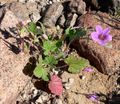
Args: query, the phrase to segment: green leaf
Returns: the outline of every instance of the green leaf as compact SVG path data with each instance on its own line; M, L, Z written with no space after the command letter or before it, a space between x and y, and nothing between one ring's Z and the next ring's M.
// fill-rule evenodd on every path
M89 61L83 58L75 56L75 55L72 54L68 56L69 57L65 59L65 61L69 66L68 71L72 73L79 73L80 71L81 70L85 68L85 67L89 65Z
M39 56L38 62L36 67L33 72L33 73L36 77L41 78L45 81L48 81L49 80L48 76L48 72L45 70L47 69L42 66L43 62L42 56Z
M28 26L28 31L33 33L34 34L39 35L37 34L42 34L41 30L37 28L37 27L36 23L32 22L30 22Z
M62 45L62 41L60 40L59 39L56 43L57 48L60 48Z
M40 22L42 32L45 34L45 27L40 21L39 24Z
M29 44L28 43L24 43L24 50L27 51L29 50Z
M76 38L82 37L86 35L87 31L84 29L83 29L79 28L81 29L76 29Z
M42 67L38 66L37 65L33 72L36 77L41 78L42 77L42 73L43 71Z
M24 36L28 35L28 32L26 28L24 27L22 27L20 31L20 36L22 37L26 37Z
M47 71L39 64L38 64L34 70L33 73L36 77L41 78L46 81L48 81L49 80Z
M34 33L38 32L37 31L37 27L35 23L34 22L30 22L28 27L28 31Z
M73 40L75 36L76 31L75 30L71 28L67 28L65 31L66 37L70 38L69 39L69 40Z
M59 60L60 59L64 57L64 52L61 51L57 53L56 58L57 59Z
M59 62L55 59L55 57L51 55L52 56L46 56L44 60L44 63L48 65L55 65Z
M65 30L65 34L68 35L70 30L70 28L68 28Z
M22 27L20 31L21 35L22 34L25 32L27 32L27 29L24 27Z
M86 30L81 28L73 29L75 28L67 28L65 31L66 37L68 37L70 41L75 39L78 38L82 37L86 35Z
M51 51L52 52L58 51L56 50L58 49L56 45L56 41L52 41L49 40L45 41L43 43L44 54L46 55L50 55Z
M49 81L48 73L46 72L44 72L43 76L42 74L42 79L45 81Z

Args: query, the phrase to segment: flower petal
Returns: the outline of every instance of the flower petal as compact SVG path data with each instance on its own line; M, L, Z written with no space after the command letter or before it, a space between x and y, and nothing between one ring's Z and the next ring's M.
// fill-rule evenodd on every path
M112 36L108 34L107 33L106 40L107 41L112 41Z
M110 32L110 28L107 28L103 30L103 34L108 34Z
M93 69L88 67L89 68L86 68L82 71L89 72L93 72L94 70Z
M102 33L103 30L101 26L99 25L96 26L96 30L98 33Z
M87 98L93 101L98 101L99 98L100 97L95 94L90 94L86 96Z
M112 41L112 36L108 34L107 33L106 38L105 40L99 40L98 43L103 46L107 44L108 42Z
M106 45L107 42L103 40L99 40L97 41L99 45L100 44L102 46Z
M100 35L96 32L92 32L91 35L92 40L94 41L98 41L98 35Z

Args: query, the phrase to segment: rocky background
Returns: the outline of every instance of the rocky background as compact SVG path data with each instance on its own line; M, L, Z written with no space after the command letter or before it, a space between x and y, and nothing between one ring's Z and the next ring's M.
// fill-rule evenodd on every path
M93 104L95 103L87 99L84 95L84 93L88 93L99 92L108 97L103 97L104 101L98 102L101 104L120 104L119 96L114 98L113 93L114 91L115 95L120 95L120 80L119 76L120 64L120 0L61 0L0 0L0 60L0 104ZM24 72L25 66L29 63L30 59L29 58L29 54L20 54L16 46L16 40L12 38L7 38L10 33L15 38L17 34L11 30L20 22L26 24L32 20L35 22L41 21L45 26L50 34L55 32L55 28L58 24L62 30L66 29L67 27L78 26L85 27L89 29L90 31L98 24L105 28L109 26L111 29L111 33L114 38L112 42L112 47L107 48L103 48L91 41L88 43L84 40L74 42L71 47L75 48L81 56L86 58L90 61L90 65L94 68L95 72L91 74L85 73L82 72L76 75L70 74L66 72L62 74L62 79L65 84L64 85L65 91L62 98L55 98L51 95L47 93L45 88L46 84L43 82L36 81L35 79L30 78L32 77ZM34 68L34 65L29 66ZM17 50L13 51L13 48Z

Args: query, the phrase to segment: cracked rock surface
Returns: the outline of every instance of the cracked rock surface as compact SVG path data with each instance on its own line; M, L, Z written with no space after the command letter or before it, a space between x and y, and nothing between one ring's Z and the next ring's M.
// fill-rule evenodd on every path
M0 45L1 43L0 48L0 84L1 82L0 87L0 104L14 104L17 96L18 96L19 93L23 88L29 79L29 77L25 75L22 71L23 68L24 70L25 65L28 63L29 59L29 55L27 54L17 54L13 53L17 50L14 50L14 52L11 50L10 50L13 46L11 46L11 44L14 45L12 44L16 41L13 39L4 40L3 36L0 32ZM16 47L15 45L14 47Z

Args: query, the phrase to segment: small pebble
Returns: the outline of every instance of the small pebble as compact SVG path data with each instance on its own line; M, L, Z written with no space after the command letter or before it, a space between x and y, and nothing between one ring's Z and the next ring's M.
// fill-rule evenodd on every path
M27 96L27 94L25 93L21 96L25 99Z
M39 104L39 103L43 104L43 102L47 101L49 99L48 95L44 96L45 95L41 95L36 101L36 103L38 103Z
M84 80L85 78L86 77L81 75L80 78L80 79Z
M117 94L120 94L120 91L118 91Z
M52 72L57 75L59 71L58 70L52 69Z
M33 93L34 93L36 96L38 92L39 91L35 89Z
M59 99L55 98L52 103L53 104L63 104L61 99Z
M18 2L25 3L27 1L25 0L18 0Z
M70 85L71 86L69 83L65 83L64 86L66 90L70 89Z
M73 78L69 78L67 83L64 84L65 89L67 89L67 90L71 88L72 84L74 83L74 79Z
M73 78L69 78L68 80L69 84L73 84L74 80Z

